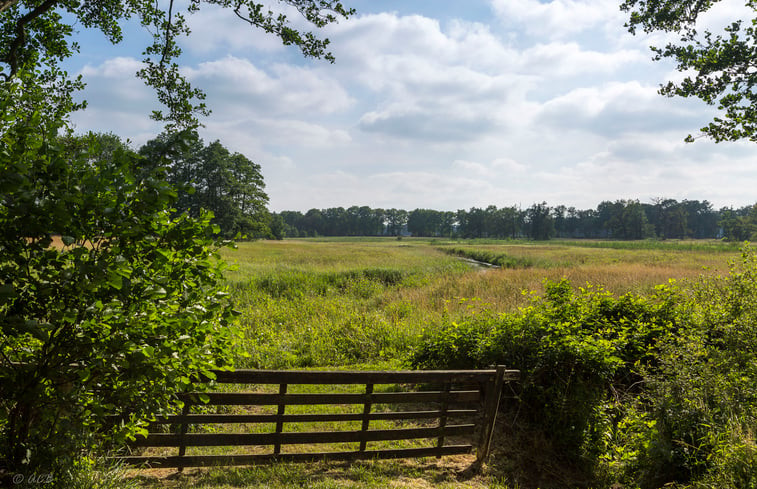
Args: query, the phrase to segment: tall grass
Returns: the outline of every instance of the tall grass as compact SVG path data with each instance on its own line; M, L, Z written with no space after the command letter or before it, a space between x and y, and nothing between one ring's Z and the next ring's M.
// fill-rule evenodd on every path
M566 277L578 287L589 283L602 286L615 293L643 292L670 279L684 279L726 271L727 254L709 247L686 249L624 249L553 244L528 244L520 242L500 242L496 244L465 244L447 248L429 240L359 239L331 240L295 240L240 243L238 250L224 251L224 256L237 267L229 275L229 288L237 303L244 336L239 348L237 363L239 367L272 368L335 366L375 363L398 366L402 363L422 332L481 308L496 312L507 312L526 304L529 292L542 290L545 279L556 281ZM462 261L458 255L481 259L503 257L515 266L482 270Z

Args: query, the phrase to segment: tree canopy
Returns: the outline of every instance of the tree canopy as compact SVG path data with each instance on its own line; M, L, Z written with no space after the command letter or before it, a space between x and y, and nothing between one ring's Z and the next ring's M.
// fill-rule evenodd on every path
M661 86L660 93L667 96L696 97L710 105L716 105L723 113L701 129L702 134L718 142L745 139L757 142L757 68L757 14L751 19L735 19L719 33L697 29L697 19L721 0L672 0L663 2L647 0L624 0L620 9L630 13L630 19L626 25L633 34L640 28L645 32L662 31L680 34L680 41L652 48L655 60L672 59L677 63L677 69L688 74L681 82L669 82ZM757 12L757 1L745 0L745 6ZM694 137L690 134L686 141L693 141Z
M168 122L169 127L185 128L195 126L199 115L205 115L209 112L203 101L205 94L199 89L191 86L179 70L178 59L182 52L178 42L179 37L190 35L186 14L194 14L210 4L231 9L242 21L279 37L284 44L297 46L304 56L335 61L328 49L329 40L316 37L312 32L301 31L293 27L283 8L276 12L253 0L194 0L183 2L181 7L173 0L164 3L147 0L0 0L0 78L8 82L24 73L34 73L36 80L57 97L62 105L70 105L71 94L83 85L80 77L73 79L59 67L61 62L79 52L79 45L73 38L75 25L100 30L112 44L120 43L124 35L120 23L126 20L135 19L152 33L152 43L143 50L143 67L137 74L149 86L155 89L159 102L166 108L152 113L154 119ZM345 8L340 1L326 0L282 0L278 4L296 9L313 27L320 28L352 14L353 10Z
M212 223L218 225L223 236L232 238L240 234L251 238L272 237L270 226L271 217L266 207L268 201L260 165L256 164L240 153L232 153L217 140L205 146L196 131L187 131L180 133L165 133L143 145L138 152L149 161L165 161L167 165L167 181L176 188L178 194L175 206L177 213L186 213L192 217L199 217L203 211L213 212Z
M181 13L173 0L163 3L139 0L0 0L0 251L0 486L9 485L9 474L49 474L57 488L77 466L76 461L92 449L136 436L152 416L170 412L182 404L175 394L194 385L190 379L229 366L235 331L218 248L225 244L217 235L256 227L255 215L265 212L266 198L259 166L215 142L205 147L190 129L198 124L197 116L207 113L201 90L191 87L179 72L177 37L190 34L185 17L209 4L229 8L244 21L299 47L305 56L333 59L326 49L329 41L293 28L286 17L250 0L189 0ZM139 156L113 135L73 136L68 124L70 112L79 108L71 95L84 84L61 69L60 63L78 52L73 26L100 29L113 44L123 39L120 21L135 18L153 33L153 43L145 48L141 79L154 88L165 110L152 115L166 122L172 145L155 144ZM277 5L294 8L317 28L351 14L339 2L323 0L283 0ZM179 152L186 147L198 149L198 161ZM198 180L180 173L197 171Z

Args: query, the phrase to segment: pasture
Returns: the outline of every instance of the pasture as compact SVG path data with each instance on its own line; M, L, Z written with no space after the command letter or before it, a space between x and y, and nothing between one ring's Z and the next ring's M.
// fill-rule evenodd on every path
M625 243L592 241L547 243L478 241L458 242L423 239L350 239L346 238L243 242L220 253L234 268L227 273L228 286L237 307L240 330L236 352L236 367L277 369L304 368L395 369L408 367L410 354L418 347L424 334L472 316L516 311L544 290L545 281L569 279L573 287L599 286L617 295L627 292L646 293L671 280L686 283L704 275L727 274L729 261L740 255L737 246L716 242ZM474 457L457 456L439 460L433 459L300 464L283 463L270 466L189 470L177 477L165 478L171 471L155 471L129 479L139 487L268 488L311 487L328 488L425 487L513 487L506 477L508 460L494 460L475 476L460 475ZM548 460L537 460L559 486L562 467L550 466ZM464 258L506 263L503 267L479 267Z
M302 239L238 243L237 250L223 249L222 255L237 268L227 273L230 291L235 300L243 336L238 354L238 368L291 368L360 365L399 367L423 331L479 311L508 312L528 303L530 294L542 292L545 280L569 279L574 286L598 285L616 294L647 291L672 279L682 281L695 279L703 274L726 274L729 260L738 256L737 246L715 242L627 243L593 241L549 243L494 241L453 242L423 239ZM518 263L510 268L477 268L450 251L473 257L506 255Z

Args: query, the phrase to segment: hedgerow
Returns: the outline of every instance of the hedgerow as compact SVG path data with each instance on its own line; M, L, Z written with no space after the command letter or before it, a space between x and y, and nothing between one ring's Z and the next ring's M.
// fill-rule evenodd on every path
M752 249L745 248L740 264L733 264L729 276L705 279L685 286L672 282L657 287L649 294L627 294L617 297L599 287L574 287L566 280L546 283L545 293L517 312L501 314L481 312L427 333L411 357L412 366L423 368L482 368L501 363L522 372L515 403L504 403L513 430L543 439L572 466L579 467L592 483L621 483L630 487L656 488L670 483L689 484L693 487L754 488L757 480L757 449L754 442L757 423L757 259Z

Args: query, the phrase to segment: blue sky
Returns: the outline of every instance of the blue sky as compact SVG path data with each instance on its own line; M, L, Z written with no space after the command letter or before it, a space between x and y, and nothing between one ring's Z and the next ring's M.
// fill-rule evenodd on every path
M655 93L659 84L680 77L670 62L652 62L648 45L665 41L664 35L630 36L623 27L625 18L616 1L594 0L404 0L345 0L359 12L354 17L322 30L338 62L305 60L294 50L238 21L231 12L206 8L189 18L193 34L182 42L184 54L180 61L189 79L207 92L212 115L204 120L201 135L207 142L217 139L233 151L241 152L262 166L273 211L356 205L453 210L493 204L530 206L534 201L593 209L601 200L636 199L647 203L656 197L709 200L716 206L745 205L756 202L757 164L754 143L682 142L688 133L696 134L717 112L696 100L668 99ZM68 68L84 75L89 109L73 117L78 130L113 131L139 146L162 130L147 116L155 106L153 93L133 77L148 36L139 26L127 25L125 43L112 47L100 33L80 32L81 53ZM717 26L744 13L743 2L725 0L702 21L705 26Z

